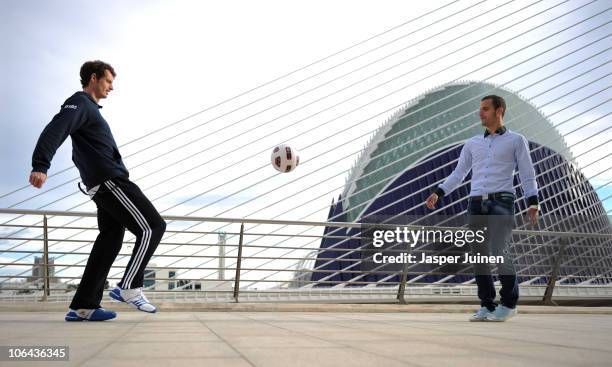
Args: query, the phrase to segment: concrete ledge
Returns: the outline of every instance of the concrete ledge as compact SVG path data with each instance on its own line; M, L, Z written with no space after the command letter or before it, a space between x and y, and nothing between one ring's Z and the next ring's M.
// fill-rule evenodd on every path
M175 302L161 302L155 304L161 312L217 312L221 311L230 312L314 312L321 313L325 312L338 313L473 313L478 305L450 304L350 304L278 303L243 303ZM612 307L588 307L519 305L520 313L525 314L583 314L612 315ZM0 302L0 312L65 312L69 304L52 302L14 303ZM103 307L119 311L139 312L126 304L114 302L103 303Z

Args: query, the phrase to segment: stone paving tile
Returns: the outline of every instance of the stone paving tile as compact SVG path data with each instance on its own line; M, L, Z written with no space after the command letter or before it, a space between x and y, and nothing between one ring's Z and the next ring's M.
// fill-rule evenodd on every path
M612 333L607 332L612 321L612 316L598 316L590 319L580 315L551 316L547 315L521 315L505 323L467 323L465 316L455 315L449 315L441 321L430 319L425 323L419 323L402 321L398 315L397 321L383 321L375 322L376 326L369 327L373 324L370 320L360 319L364 322L355 328L384 331L387 327L389 331L403 327L417 331L421 330L461 335L476 335L485 334L489 337L509 338L513 335L518 336L522 341L526 338L532 343L543 343L552 338L558 342L563 342L571 334L573 340L575 335L580 339L578 343L584 342L586 348L600 341L604 344L612 344ZM594 325L596 325L603 338L592 339Z
M395 358L408 362L413 362L415 357L421 357L445 355L460 356L468 355L474 351L450 345L444 345L436 344L414 340L404 339L399 340L388 340L376 342L360 341L350 341L350 347L358 350L382 354L387 354L391 355Z
M62 366L180 366L184 365L237 366L335 366L429 366L434 365L447 366L605 366L612 362L612 315L550 315L522 314L506 323L469 323L466 314L351 313L253 312L176 312L151 315L135 312L123 312L120 318L107 322L91 322L69 323L63 321L63 315L53 312L0 312L0 345L70 345L70 361L48 364Z
M195 312L190 314L192 314L200 320L209 321L233 321L231 320L237 321L244 320L244 316L249 313L243 312ZM270 314L270 312L265 312L262 314Z
M209 332L199 333L174 331L176 332L162 332L129 332L116 340L120 342L140 342L144 343L149 342L173 342L178 341L199 342L222 341L214 334Z
M80 366L84 367L165 367L201 366L209 366L214 367L218 366L229 367L248 367L253 365L241 358L206 358L200 357L198 358L144 359L133 360L111 359L99 359L89 360Z
M551 346L542 347L532 345L526 346L523 345L519 346L513 346L504 348L504 357L511 358L524 361L528 360L534 364L538 365L547 363L557 365L586 366L605 365L609 366L612 362L612 351L603 351L574 348ZM498 348L489 350L493 353L497 353L502 348L501 344ZM482 349L489 349L487 346Z
M338 344L320 339L301 335L294 335L290 336L259 336L255 337L251 336L228 336L223 339L228 343L237 348L255 348L260 346L284 348L289 347L306 347L308 348L319 347L323 348L338 347Z
M96 355L96 358L105 359L126 359L159 358L204 357L240 357L238 353L225 343L220 341L208 342L201 342L197 341L191 342L179 340L173 342L163 341L150 342L145 345L141 343L129 342L124 341L113 343Z
M403 366L409 366L409 363L385 356L361 351L350 348L304 348L288 347L278 351L274 348L241 348L239 349L243 356L257 366L284 367L290 366L295 367L305 366L309 367L316 366L324 367L328 366L332 367L345 366L357 367L364 366L382 366L386 367Z
M238 336L250 336L254 337L261 336L292 336L291 332L273 327L268 325L252 322L243 321L241 322L232 323L224 322L206 322L206 325L215 333L225 336L229 336L233 335Z
M493 366L498 367L523 367L527 366L550 367L562 367L569 366L566 364L561 364L553 362L539 362L535 364L530 360L501 357L494 354L484 354L481 353L464 356L444 356L446 355L436 356L417 357L411 362L419 366L426 367L436 366L437 367L443 367L447 366L452 367L462 366L477 367L489 367ZM586 365L580 364L579 366L588 366Z

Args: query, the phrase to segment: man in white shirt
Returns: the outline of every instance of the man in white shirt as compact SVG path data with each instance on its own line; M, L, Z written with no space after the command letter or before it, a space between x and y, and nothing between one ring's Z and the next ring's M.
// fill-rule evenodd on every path
M497 305L494 301L496 293L489 267L485 264L474 264L474 270L481 307L470 319L470 321L505 321L517 314L516 307L519 295L518 282L509 249L513 222L515 193L513 186L514 169L518 166L523 191L528 203L528 215L532 226L536 223L539 209L538 200L538 188L527 139L523 136L507 129L503 124L506 105L503 98L495 95L482 97L479 113L484 132L466 141L454 170L434 191L426 200L426 207L433 209L440 198L451 193L464 179L467 174L472 170L471 189L468 204L468 220L471 227L487 226L487 245L490 255L503 256L504 262L498 265L499 278L502 285L500 292L501 304Z

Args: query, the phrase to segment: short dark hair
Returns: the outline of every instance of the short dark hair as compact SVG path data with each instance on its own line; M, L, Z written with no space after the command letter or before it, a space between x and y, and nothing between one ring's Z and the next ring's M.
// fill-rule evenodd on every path
M95 74L97 78L101 78L104 76L105 70L109 70L113 77L116 77L116 74L112 66L109 64L99 60L85 62L81 67L80 72L80 76L82 87L86 87L89 83L92 74L96 73Z
M502 118L504 116L506 109L506 104L505 100L501 97L496 95L487 95L481 99L481 101L488 100L486 99L491 99L495 109L502 108L503 108L502 114Z

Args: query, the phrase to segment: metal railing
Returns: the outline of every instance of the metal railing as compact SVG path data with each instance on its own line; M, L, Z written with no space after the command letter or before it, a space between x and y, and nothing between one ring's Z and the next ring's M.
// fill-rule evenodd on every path
M372 250L367 243L347 244L367 238L337 230L373 226L384 229L395 229L397 225L183 216L163 216L170 224L166 233L172 233L172 241L162 240L146 271L145 286L151 299L187 301L256 301L401 302L429 298L459 299L468 297L475 300L476 290L472 280L457 281L457 276L474 277L469 265L453 274L436 267L424 271L407 264L390 270L384 266L365 269L361 266L371 260ZM62 225L67 218L77 218L86 221L96 217L95 213L79 212L0 209L0 215L7 218L20 217L18 222L0 224L0 300L16 300L67 301L73 296L97 229L95 225ZM612 254L612 232L600 233L565 232L534 230L513 230L513 238L539 254L539 260L524 268L518 267L522 296L541 299L546 303L553 304L553 297L576 297L612 298ZM134 242L126 241L109 274L108 282L118 282L130 254ZM417 250L432 255L441 253L424 245L420 248L389 247L385 252L399 254ZM571 255L565 250L573 244L580 244L582 250L586 250L579 261L564 265ZM213 240L219 233L206 227L211 223L224 223L229 225L221 242ZM406 225L411 229L460 230L456 227ZM337 240L338 245L328 247L313 245L313 240ZM258 224L256 232L245 229L245 224ZM42 216L42 225L28 224L28 218L39 221ZM422 280L428 276L437 276L437 281ZM190 230L180 230L183 224L189 224ZM326 233L325 229L335 229L333 236ZM225 272L234 274L232 278L225 279ZM285 228L287 232L278 233L278 227ZM534 243L524 238L540 239Z

